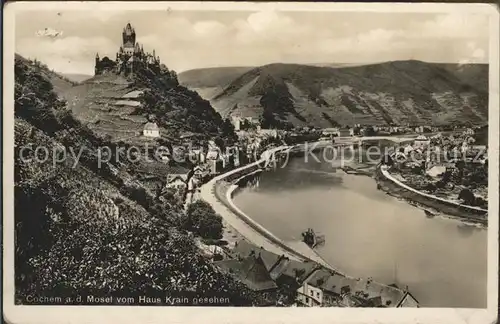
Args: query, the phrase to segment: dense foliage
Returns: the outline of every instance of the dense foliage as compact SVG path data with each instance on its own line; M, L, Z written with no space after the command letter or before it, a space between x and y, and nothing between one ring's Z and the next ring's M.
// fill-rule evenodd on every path
M261 298L227 275L220 272L197 252L192 235L178 226L185 217L178 203L158 200L125 172L127 165L97 164L97 148L101 145L113 145L98 137L75 120L59 98L54 94L51 83L44 78L38 66L29 61L16 59L15 155L15 281L17 302L24 303L27 295L62 296L121 296L130 297L142 295L161 296L178 293L195 295L227 297L233 305L250 305L260 303ZM35 150L40 147L47 148L48 159L34 160L44 150ZM82 156L78 159L69 152L78 153L82 149ZM60 160L53 160L53 152Z
M204 100L194 91L192 91L183 86L179 85L175 71L169 70L164 66L155 70L145 67L137 70L134 79L136 87L148 89L142 96L143 107L138 110L138 113L154 114L159 125L167 128L176 130L181 134L186 131L211 135L222 134L228 137L235 138L234 129L229 129L224 123L221 117L213 108L208 101Z
M222 219L220 215L216 214L212 207L207 203L203 201L198 201L189 205L186 214L186 218L183 224L184 228L197 234L206 239L218 239L222 238L223 225L222 224Z

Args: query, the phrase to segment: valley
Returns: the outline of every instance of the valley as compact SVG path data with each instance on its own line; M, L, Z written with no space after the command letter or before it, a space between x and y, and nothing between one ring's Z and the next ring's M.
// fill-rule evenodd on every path
M181 83L191 89L196 91L213 105L216 110L224 117L237 116L269 119L270 124L280 122L294 126L313 126L323 128L357 124L374 125L442 125L452 122L462 122L469 121L476 124L486 123L488 119L488 65L462 65L427 63L420 61L410 60L355 66L343 65L334 67L293 64L273 64L252 68L218 68L194 70L181 73L179 77Z

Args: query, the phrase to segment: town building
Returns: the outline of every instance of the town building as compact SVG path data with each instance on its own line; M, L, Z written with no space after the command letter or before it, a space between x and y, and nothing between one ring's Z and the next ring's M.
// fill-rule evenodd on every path
M462 133L465 135L469 136L473 136L475 133L473 129L472 128L468 128Z
M179 175L168 175L167 177L167 181L166 188L171 188L175 189L180 190L186 189L187 185L187 177Z
M166 187L168 188L172 188L185 190L187 187L188 180L190 176L190 170L186 168L179 166L174 166L169 168L169 173L167 174L166 181Z
M208 159L208 164L210 172L210 174L215 175L219 174L224 170L223 161L220 159Z
M419 135L414 141L414 147L417 148L423 148L427 147L430 143L430 141L427 137L423 135Z
M442 175L442 174L446 172L447 168L445 165L434 165L432 166L426 170L426 174L434 178L435 178Z
M418 301L405 289L401 289L395 285L386 285L375 282L370 278L364 279L350 278L327 269L314 262L303 262L291 259L283 255L280 256L242 240L235 244L232 254L233 259L215 263L230 273L234 274L254 291L274 291L279 287L286 287L297 292L296 302L303 306L327 306L350 307L419 307ZM254 272L249 272L251 266Z
M278 287L275 282L271 278L262 258L258 255L252 255L240 260L232 259L213 262L222 270L234 276L247 286L252 291L264 293L271 293L276 291Z
M351 133L351 129L347 128L342 128L338 130L338 137L347 137L352 136Z
M242 121L241 117L237 116L232 116L231 119L231 123L233 124L235 131L241 131Z
M323 293L322 286L329 277L333 276L333 273L324 269L320 269L315 271L305 280L303 284L298 290L298 298L301 303L310 307L315 306L320 306L324 304L324 298Z
M156 138L160 136L159 128L157 124L153 122L149 122L145 124L143 131L143 135L147 137L149 137Z

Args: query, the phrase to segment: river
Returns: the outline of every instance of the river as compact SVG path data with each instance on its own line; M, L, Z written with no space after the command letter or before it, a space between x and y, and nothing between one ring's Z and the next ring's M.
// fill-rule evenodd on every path
M244 188L234 198L235 204L256 221L285 241L300 240L302 231L310 227L326 237L326 243L317 250L325 260L350 276L369 277L386 284L396 283L401 287L407 286L423 307L452 307L485 308L487 299L487 230L463 224L459 221L442 217L427 218L423 211L406 203L377 190L375 181L369 177L357 175L347 175L329 162L308 160L303 157L291 158L286 167L263 173L258 188Z

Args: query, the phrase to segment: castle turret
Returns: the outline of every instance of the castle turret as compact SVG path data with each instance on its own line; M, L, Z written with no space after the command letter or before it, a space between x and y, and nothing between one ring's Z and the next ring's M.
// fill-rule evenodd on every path
M128 23L124 29L122 35L123 43L123 47L125 54L131 55L134 53L136 42L136 34L130 23Z

